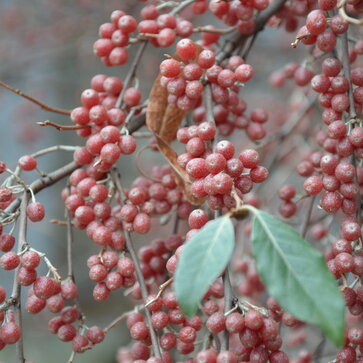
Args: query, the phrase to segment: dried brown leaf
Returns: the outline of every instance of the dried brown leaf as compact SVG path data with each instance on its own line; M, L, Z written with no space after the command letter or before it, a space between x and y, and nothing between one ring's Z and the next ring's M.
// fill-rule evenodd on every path
M177 131L184 116L185 116L185 112L173 105L168 105L167 98L168 98L167 91L160 83L161 76L159 74L154 83L150 93L146 115L146 124L149 129L155 136L160 150L172 167L175 175L178 186L180 187L188 201L195 205L199 205L204 201L194 197L191 191L191 179L184 169L183 170L177 162L177 154L170 144L176 137Z
M176 178L177 185L183 190L184 194L188 201L194 205L200 205L203 203L204 199L197 198L193 195L191 191L191 187L192 181L186 171L178 164L177 159L178 156L175 150L167 143L162 139L155 134L158 144L159 148L162 153L172 167Z
M158 134L161 129L164 116L168 105L167 100L167 91L160 83L161 75L159 74L154 83L150 92L147 108L146 115L146 124L150 131L154 133L154 134Z

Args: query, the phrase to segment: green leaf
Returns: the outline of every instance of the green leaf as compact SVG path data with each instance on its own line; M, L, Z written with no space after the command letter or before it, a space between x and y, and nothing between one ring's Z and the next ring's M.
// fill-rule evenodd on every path
M180 256L174 278L175 291L177 299L182 310L188 317L193 316L196 312L200 301L210 286L226 267L231 257L234 246L234 228L229 216L223 216L212 221L207 224L186 243Z
M344 332L344 303L342 295L335 280L328 269L323 256L306 241L291 227L281 222L267 213L253 208L249 208L254 214L252 233L253 253L255 257L258 271L269 293L278 301L282 308L300 320L317 325L332 342L339 346L343 344Z

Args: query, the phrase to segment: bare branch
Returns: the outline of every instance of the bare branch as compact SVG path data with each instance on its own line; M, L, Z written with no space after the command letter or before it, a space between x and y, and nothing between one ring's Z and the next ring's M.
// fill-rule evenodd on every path
M127 76L126 76L123 88L117 100L115 107L118 108L122 108L124 95L127 89L130 85L135 74L138 65L140 61L148 42L147 41L143 41L139 48L131 65L130 66Z
M145 282L141 268L140 263L135 250L132 242L130 233L125 231L126 245L127 249L130 254L131 258L133 261L135 266L136 274L137 279L140 286L141 293L144 303L147 301L148 294ZM151 315L148 309L145 309L145 313L148 324L150 335L155 356L160 359L162 359L161 352L158 339L154 330L151 323ZM123 195L123 190L118 172L114 168L111 172L117 189L120 195Z
M22 97L39 106L43 109L51 112L66 115L70 115L72 111L52 107L47 105L31 96L25 93L18 89L14 88L7 84L1 81L0 82L0 86L7 89L12 92Z
M92 127L89 125L63 125L55 123L49 120L47 120L43 122L37 122L38 125L43 127L46 126L50 126L55 128L59 131L66 131L77 130Z

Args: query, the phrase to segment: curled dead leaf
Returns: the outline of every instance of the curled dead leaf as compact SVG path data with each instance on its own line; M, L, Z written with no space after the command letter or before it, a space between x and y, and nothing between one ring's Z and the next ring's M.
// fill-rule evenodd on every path
M177 154L170 144L176 137L177 131L186 113L173 105L169 105L167 101L168 96L167 91L160 83L160 73L154 82L149 97L146 115L146 124L150 131L155 135L159 149L172 167L177 181L178 186L182 189L187 200L194 205L199 205L203 203L202 199L195 198L191 192L191 186L192 182L189 176L184 169L183 170L177 162Z

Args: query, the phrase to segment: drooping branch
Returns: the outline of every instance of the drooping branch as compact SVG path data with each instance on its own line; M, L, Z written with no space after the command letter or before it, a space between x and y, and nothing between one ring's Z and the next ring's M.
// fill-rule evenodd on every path
M132 242L130 233L125 230L126 246L128 251L134 263L135 267L136 275L140 288L144 304L145 304L148 296L148 294L143 274L141 268L140 263ZM159 342L151 322L151 315L149 310L145 308L145 313L148 325L154 353L157 358L162 359L160 347ZM121 184L120 177L117 170L113 169L111 172L117 190L120 196L123 195L123 189Z
M1 81L0 82L0 86L24 98L37 105L43 109L51 112L66 115L70 115L72 111L52 107L47 105L33 97L25 93L18 89L14 88L11 86Z
M27 243L27 220L26 209L30 196L27 191L25 191L22 198L20 212L19 220L18 243L17 251L19 254L23 250ZM18 283L17 276L19 270L19 266L15 269L14 273L13 290L12 288L11 298L14 302L14 311L16 319L21 331L23 331L22 326L21 298L21 285ZM25 363L24 353L23 338L23 332L16 344L17 363Z

